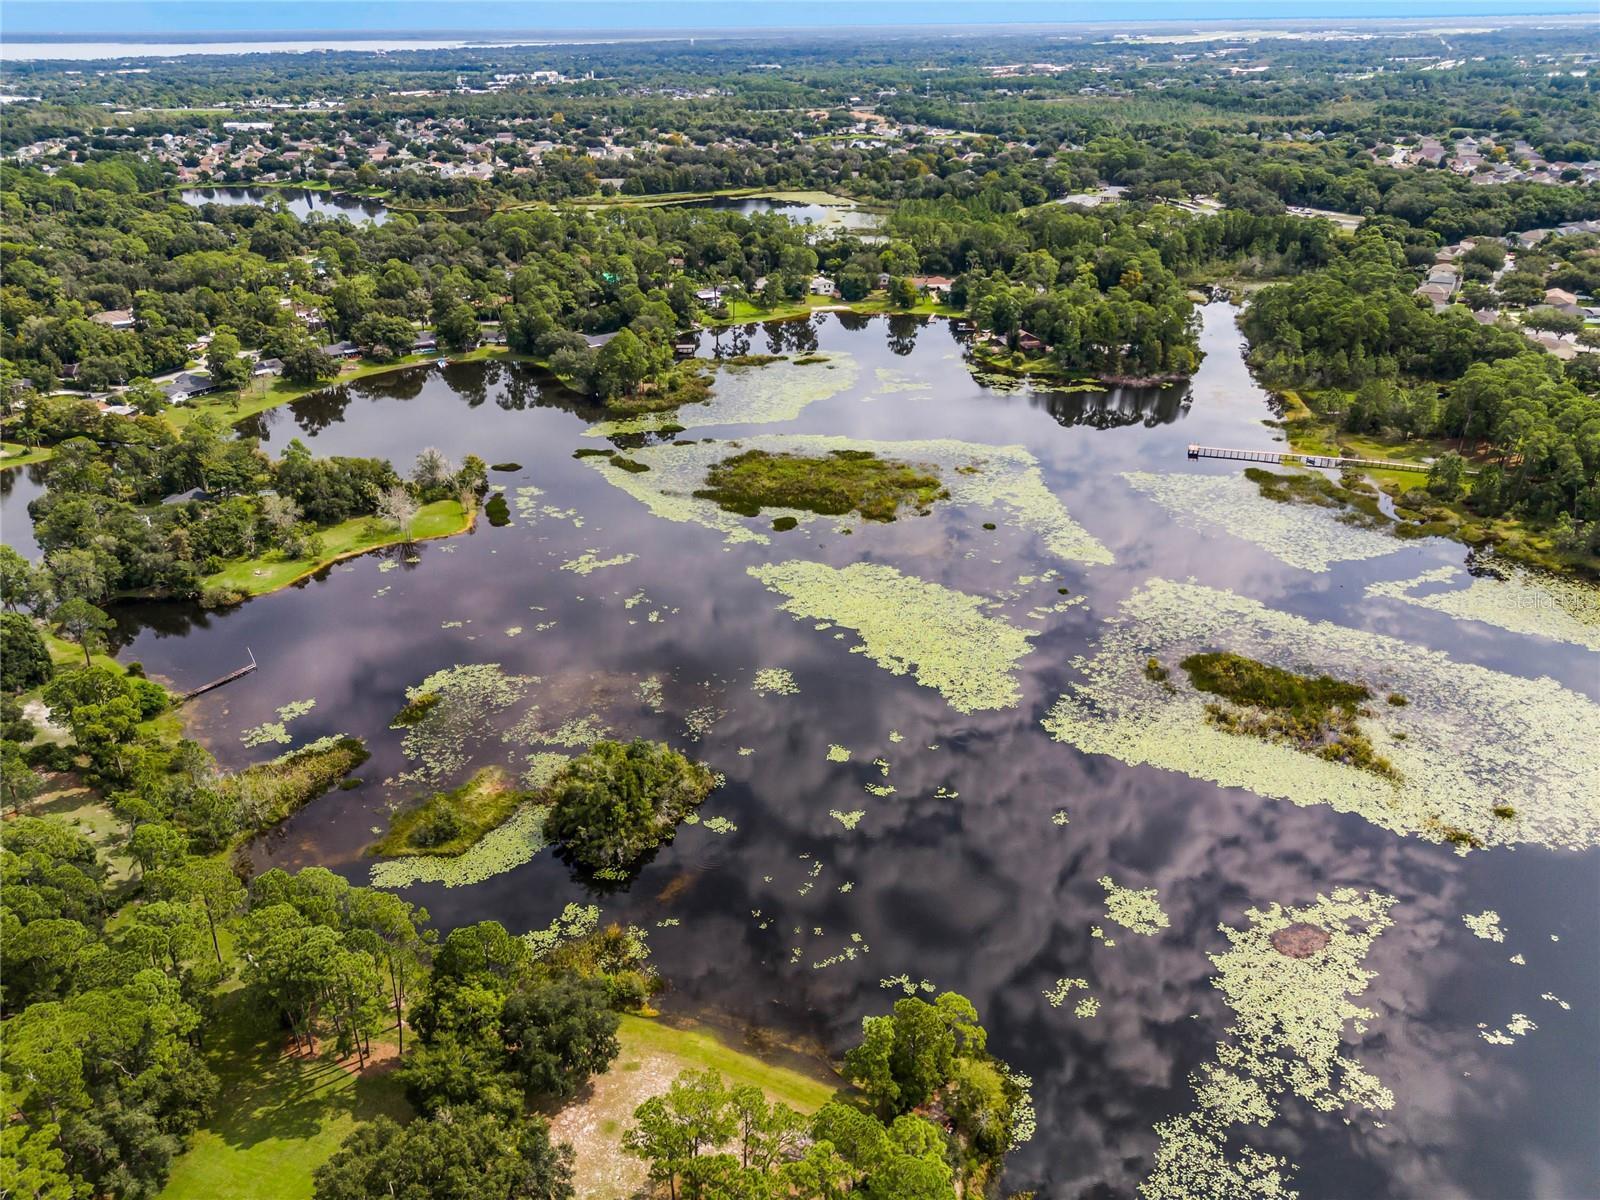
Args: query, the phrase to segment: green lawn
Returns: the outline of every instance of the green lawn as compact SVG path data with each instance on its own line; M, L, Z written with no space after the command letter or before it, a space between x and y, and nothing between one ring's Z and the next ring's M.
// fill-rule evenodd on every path
M203 581L206 588L224 588L251 596L261 595L280 589L333 563L380 547L451 536L465 531L472 526L476 514L467 512L456 499L445 499L423 506L413 522L410 535L401 535L396 529L380 525L370 517L356 518L319 530L324 552L316 558L288 559L279 550L256 558L233 563Z
M283 1057L283 1036L255 1029L243 1006L245 993L236 990L220 999L221 1019L208 1058L222 1085L212 1120L196 1135L192 1147L177 1159L161 1200L218 1200L229 1196L258 1200L306 1200L311 1196L313 1172L332 1155L355 1125L385 1115L404 1121L410 1113L401 1088L390 1071L378 1068L359 1078L342 1066L317 1059Z
M818 1110L845 1084L819 1063L807 1072L771 1061L726 1045L709 1026L675 1023L623 1013L618 1035L622 1048L617 1064L648 1054L666 1056L678 1061L679 1069L715 1069L730 1085L753 1084L760 1086L767 1095L807 1114Z
M53 455L53 447L39 447L31 450L17 443L7 442L0 442L0 469L19 467L46 461Z
M728 316L720 319L707 316L702 322L707 328L744 323L786 320L807 316L819 310L837 311L842 310L865 314L908 313L914 315L960 316L963 310L949 305L937 303L924 297L909 309L892 306L884 292L875 292L860 301L848 302L830 297L810 295L799 301L785 301L768 308L744 301L727 301Z
M181 429L204 413L214 415L230 425L261 412L341 384L435 361L440 357L439 353L409 355L391 362L364 362L343 371L333 380L311 385L275 378L269 383L257 380L238 393L212 394L184 404L169 407L162 415L174 428ZM445 355L452 362L504 359L518 361L534 361L500 346L485 345L468 352Z

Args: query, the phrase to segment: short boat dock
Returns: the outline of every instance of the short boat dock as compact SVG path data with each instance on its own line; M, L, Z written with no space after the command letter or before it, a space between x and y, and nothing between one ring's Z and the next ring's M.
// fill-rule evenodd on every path
M1424 463L1306 454L1283 451L1257 450L1216 447L1189 444L1187 450L1189 459L1210 458L1237 460L1250 462L1297 465L1328 469L1369 468L1416 472L1426 474L1431 466Z
M248 664L200 686L182 693L179 699L181 703L218 688L256 670L258 665L251 651L247 648L250 660Z

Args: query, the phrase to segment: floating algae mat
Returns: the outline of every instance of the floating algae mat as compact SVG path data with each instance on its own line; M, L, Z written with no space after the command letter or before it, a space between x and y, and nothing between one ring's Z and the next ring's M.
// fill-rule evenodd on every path
M1358 1062L1342 1054L1346 1025L1361 1036L1374 1013L1354 1003L1375 974L1361 966L1374 940L1391 925L1392 896L1344 888L1303 907L1286 909L1277 904L1247 913L1248 925L1242 930L1219 926L1232 948L1210 957L1217 970L1212 984L1222 992L1235 1017L1211 1060L1189 1077L1197 1101L1193 1111L1157 1124L1156 1168L1138 1187L1143 1200L1235 1200L1240 1197L1287 1200L1299 1194L1289 1187L1295 1168L1283 1159L1240 1145L1230 1150L1230 1131L1235 1127L1269 1125L1290 1093L1325 1113L1352 1107L1383 1111L1394 1107L1394 1095ZM1316 953L1300 958L1282 952L1273 936L1295 926L1318 930L1327 939Z
M404 728L403 751L416 765L393 781L435 784L460 772L469 762L474 745L486 738L489 719L518 702L535 678L507 673L497 663L460 665L436 672L406 691L407 704L394 727Z
M708 401L681 405L677 409L600 422L583 431L585 437L608 437L653 433L665 427L692 429L724 425L777 423L796 419L810 405L852 389L859 373L854 356L833 350L826 355L826 362L801 365L785 360L757 366L724 366L719 370Z
M940 505L1002 511L1017 528L1040 537L1051 553L1064 559L1108 566L1113 560L1110 551L1071 517L1062 503L1047 487L1034 456L1019 446L992 446L949 439L882 441L811 435L766 435L739 439L737 443L707 442L647 447L630 453L651 470L636 474L609 470L601 457L583 460L614 485L625 490L657 516L679 522L694 522L722 533L727 542L771 543L770 522L786 516L801 525L819 519L817 514L798 509L764 508L759 517L747 519L721 508L715 501L695 497L712 465L748 449L819 457L840 450L870 451L883 459L935 467L949 495Z
M1443 613L1457 619L1482 622L1508 631L1553 639L1600 651L1600 588L1574 579L1565 579L1512 566L1496 566L1505 577L1477 576L1464 588L1416 594L1419 588L1456 581L1468 573L1454 566L1443 566L1408 580L1373 583L1366 588L1366 596L1387 598Z
M1074 661L1081 675L1042 722L1055 739L1132 764L1150 764L1302 805L1324 803L1393 832L1470 847L1525 843L1578 850L1600 844L1600 756L1594 752L1600 705L1550 679L1527 679L1468 664L1400 640L1282 613L1233 592L1155 579L1128 599L1108 622L1095 654ZM1207 695L1191 689L1176 670L1166 679L1148 663L1175 664L1190 653L1222 649L1282 667L1364 682L1376 697L1389 693L1407 697L1404 706L1373 702L1362 727L1394 769L1392 777L1324 758L1287 744L1225 731L1207 720Z
M1256 483L1241 474L1213 475L1174 473L1123 472L1122 478L1167 510L1178 521L1201 532L1221 531L1253 543L1291 566L1324 573L1335 563L1378 557L1398 551L1403 544L1389 534L1348 524L1326 508L1278 503L1263 497Z
M1022 698L1015 674L1018 662L1031 650L1032 631L1017 628L985 611L993 602L913 577L885 565L858 563L843 568L799 561L750 568L748 572L771 590L789 596L782 608L801 620L825 620L857 631L862 641L851 652L862 653L895 675L913 672L918 683L938 690L952 707L963 713L1014 707Z

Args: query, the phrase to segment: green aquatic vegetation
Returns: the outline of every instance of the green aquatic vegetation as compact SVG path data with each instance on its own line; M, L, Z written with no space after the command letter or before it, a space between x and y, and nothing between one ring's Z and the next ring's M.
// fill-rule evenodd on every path
M797 527L799 523L798 518L790 515L785 515L774 519L771 524L771 528L777 532L786 532Z
M450 857L406 857L374 864L369 873L371 886L390 889L400 889L419 884L436 884L448 887L471 886L517 868L532 860L548 844L543 835L543 825L548 806L525 803L461 854Z
M1059 827L1069 825L1069 817L1066 809L1058 809L1052 815L1051 820L1053 824Z
M648 413L601 422L585 430L585 436L603 438L661 432L666 425L677 425L678 431L724 425L773 423L794 420L811 405L847 391L856 383L857 363L851 355L835 352L828 355L828 371L808 371L792 360L762 366L719 371L708 400L684 405L669 413Z
M415 766L395 781L436 784L459 774L468 763L471 749L486 736L491 719L520 700L535 678L505 673L497 663L460 665L436 672L406 691L407 704L400 713L414 716L403 726L402 749ZM422 697L435 697L424 702L416 712Z
M1346 1026L1363 1035L1374 1012L1353 1003L1375 976L1362 965L1374 940L1390 926L1394 897L1342 887L1300 908L1285 908L1277 904L1249 911L1244 929L1218 926L1231 945L1226 952L1209 956L1217 969L1213 981L1235 1016L1210 1061L1189 1077L1196 1102L1194 1110L1155 1125L1159 1143L1154 1168L1138 1188L1144 1200L1232 1200L1240 1196L1291 1199L1293 1167L1283 1159L1229 1144L1233 1128L1271 1124L1283 1099L1293 1093L1321 1112L1336 1112L1350 1105L1381 1111L1394 1107L1394 1095L1356 1061L1342 1054ZM1301 957L1282 952L1273 937L1292 927L1312 928L1326 937L1321 949Z
M516 472L522 470L522 464L515 462L502 462L500 463L491 464L490 470L497 472L506 473Z
M481 839L487 832L503 823L528 798L513 786L504 769L491 766L480 769L466 783L447 792L436 792L419 805L396 815L386 835L372 847L368 853L388 857L421 855L458 856Z
M1253 543L1287 564L1309 571L1327 572L1334 563L1371 558L1395 552L1399 547L1392 537L1374 529L1353 525L1321 509L1308 510L1274 502L1246 475L1159 474L1143 472L1124 472L1122 478L1162 507L1179 522L1200 532L1220 531ZM1274 479L1311 478L1267 474Z
M936 470L880 456L869 450L834 450L818 455L750 449L716 462L706 472L704 486L694 492L695 497L712 500L725 510L755 518L764 507L791 509L826 515L840 515L857 511L865 520L894 521L902 504L924 514L934 501L947 497Z
M770 365L777 362L786 361L788 356L783 354L771 354L748 353L725 357L719 360L721 366L737 368L742 367L757 367Z
M1486 1042L1496 1045L1513 1045L1516 1039L1538 1029L1538 1025L1523 1013L1518 1012L1513 1014L1504 1029L1489 1029L1486 1023L1478 1023L1479 1035Z
M896 789L893 785L877 784L868 784L863 786L867 792L877 798L885 798L896 793Z
M1086 990L1089 986L1086 980L1082 978L1061 978L1050 988L1045 990L1043 994L1052 1007L1060 1007L1066 1002L1074 988Z
M1257 467L1244 468L1243 476L1255 485L1263 498L1278 504L1307 506L1341 511L1341 520L1355 527L1385 529L1391 526L1391 519L1381 512L1370 488L1348 486L1347 482L1335 483L1319 473L1309 470L1282 474Z
M496 493L489 498L485 504L484 509L485 516L492 527L503 527L511 525L510 507L503 494Z
M791 672L787 668L770 667L757 670L752 681L751 688L758 695L764 697L772 695L788 696L798 694L800 690Z
M506 740L562 746L571 749L584 748L609 735L609 729L598 716L592 714L570 717L552 729L542 729L538 710L536 706L505 735Z
M633 459L618 454L612 456L608 461L611 466L635 474L646 472L651 469L648 465Z
M599 929L600 908L595 905L581 905L574 902L567 904L561 912L545 929L528 931L522 935L530 950L532 959L542 960L566 944L586 938Z
M685 732L691 741L698 741L708 734L718 721L727 715L727 711L714 705L702 705L691 710L684 717Z
M581 576L587 576L599 570L626 564L635 560L638 555L631 553L625 553L604 559L597 558L598 551L591 548L578 557L562 563L560 569L572 572Z
M241 740L246 747L251 748L269 744L289 744L293 739L286 727L288 723L310 712L316 705L315 698L302 701L294 701L276 709L277 720L259 725L246 730L241 734Z
M1493 575L1472 576L1454 565L1433 569L1408 580L1370 583L1365 595L1391 599L1450 615L1454 619L1477 621L1512 632L1558 640L1600 652L1600 587L1582 580L1559 577L1509 564L1496 564L1498 578ZM1465 576L1470 582L1463 588L1417 595L1417 589L1457 581Z
M1079 1019L1089 1019L1097 1015L1100 1005L1098 998L1088 996L1079 999L1074 1008L1074 1016Z
M727 817L717 816L700 820L701 826L714 833L720 835L724 835L737 832L738 826Z
M873 389L876 394L887 395L899 393L931 391L934 386L930 381L915 379L896 369L879 367L874 369L876 382Z
M1504 930L1499 926L1500 916L1496 910L1486 910L1480 914L1464 914L1462 919L1470 931L1478 938L1495 942L1504 942Z
M1571 1004L1561 999L1549 991L1541 993L1540 998L1555 1004L1565 1011L1570 1011Z
M1137 934L1150 937L1160 930L1168 927L1169 921L1167 915L1161 907L1156 889L1131 889L1116 884L1110 876L1101 876L1098 881L1106 893L1105 905L1107 918Z
M1528 679L1480 667L1398 639L1278 612L1250 599L1196 584L1154 580L1128 598L1107 621L1092 655L1074 661L1079 678L1043 719L1046 729L1059 740L1134 764L1146 763L1302 805L1321 804L1356 814L1393 833L1470 846L1524 843L1581 850L1600 843L1600 764L1593 752L1593 730L1600 726L1600 704L1549 679ZM1182 688L1170 693L1143 676L1142 665L1151 654L1171 662L1220 644L1241 655L1289 670L1308 659L1334 678L1363 679L1374 692L1400 691L1412 699L1404 708L1385 707L1362 721L1375 750L1392 761L1397 779L1304 752L1288 744L1230 734L1208 721L1206 694ZM1517 820L1497 819L1491 810L1499 804L1515 805Z
M572 458L579 459L590 457L608 457L613 455L617 452L611 448L600 448L585 447L576 449L572 453Z
M854 810L847 812L836 809L832 809L829 816L838 821L848 830L854 830L866 814L864 810Z
M899 975L885 978L879 980L880 987L887 989L899 988L908 996L914 996L920 991L932 995L937 989L934 983L926 979L915 981L907 974Z
M544 819L550 808L538 798L566 763L566 754L529 754L520 781L525 799L508 817L459 854L415 856L374 864L370 880L376 888L409 888L417 883L437 883L448 888L462 888L489 880L524 865L549 844L544 836Z
M848 762L851 756L851 751L842 745L836 744L830 744L826 753L827 760L831 762Z
M770 589L789 597L781 607L799 620L825 619L858 632L862 642L854 649L897 676L913 671L918 684L936 689L959 712L1009 708L1020 702L1021 693L1015 674L1019 660L1030 652L1033 631L1021 630L985 612L989 601L913 577L881 564L858 563L839 569L816 563L794 562L749 568L749 573Z
M639 682L635 689L635 696L637 700L658 714L664 711L664 693L662 680L656 676L649 676Z
M941 475L949 497L939 503L955 507L1002 510L1016 527L1041 539L1050 552L1064 559L1107 565L1113 561L1109 551L1070 516L1063 504L1047 487L1035 457L1021 446L993 446L948 439L890 442L812 435L766 435L741 439L733 448L817 460L837 452L870 453L882 460L918 464ZM770 543L769 536L711 500L694 495L704 489L708 473L726 457L730 443L704 442L687 445L658 445L637 449L635 456L652 467L649 477L632 477L604 471L603 478L626 491L658 517L679 522L700 524L721 533L728 542ZM799 507L779 513L803 524L819 519L819 514Z
M1330 760L1347 763L1389 777L1396 776L1391 762L1377 753L1356 720L1373 694L1365 685L1332 678L1328 675L1306 676L1226 651L1188 655L1180 664L1196 690L1222 697L1233 705L1207 704L1207 719L1224 731L1282 742ZM1406 703L1402 695L1398 706Z

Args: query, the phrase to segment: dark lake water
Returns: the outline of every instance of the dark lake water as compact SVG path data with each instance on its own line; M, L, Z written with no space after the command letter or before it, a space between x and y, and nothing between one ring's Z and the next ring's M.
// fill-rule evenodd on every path
M234 205L264 205L274 196L281 197L284 209L302 221L316 214L325 218L347 219L358 224L382 224L388 220L388 209L381 203L344 194L297 188L272 188L237 186L212 186L183 189L177 194L182 203L195 207L207 204Z
M1124 470L1229 475L1228 463L1186 461L1187 443L1270 446L1269 405L1243 368L1232 308L1204 308L1206 362L1191 387L1065 394L989 387L971 378L947 323L836 316L721 335L724 350L818 349L853 361L854 383L779 423L690 428L684 438L815 432L884 440L941 438L1026 447L1070 513L1115 556L1109 567L1056 560L1028 533L957 508L839 534L827 519L756 544L725 544L713 529L658 518L589 464L572 459L595 415L521 367L470 364L370 378L263 414L246 427L276 454L295 436L320 454L378 454L405 465L424 445L520 466L492 477L522 502L509 525L343 563L318 579L219 615L183 605L145 605L123 612L124 656L185 687L256 657L258 672L197 702L195 728L230 766L259 757L239 737L293 700L318 703L290 726L297 743L336 731L365 737L373 753L361 787L319 799L258 851L260 865L326 865L365 883L368 845L409 790L382 783L410 766L389 723L411 685L449 665L487 662L540 680L470 753L472 763L518 766L528 747L497 736L531 702L556 722L593 713L618 734L668 739L727 774L702 816L729 818L736 832L686 826L624 891L591 897L551 853L472 888L411 887L443 929L492 916L514 930L542 928L573 900L647 929L673 1005L815 1037L836 1053L902 992L880 982L901 975L971 996L991 1031L990 1048L1033 1077L1038 1133L1011 1156L1008 1186L1051 1196L1129 1197L1152 1168L1157 1123L1193 1108L1187 1076L1206 1062L1234 1016L1212 984L1212 962L1252 906L1306 904L1335 887L1373 888L1395 897L1394 923L1368 954L1370 1021L1342 1047L1395 1092L1390 1112L1324 1113L1291 1095L1244 1141L1294 1161L1303 1197L1573 1197L1598 1195L1600 920L1596 855L1525 847L1462 855L1317 804L1305 808L1058 744L1039 725L1116 604L1151 578L1195 579L1292 613L1397 636L1458 659L1600 695L1595 653L1366 597L1365 585L1461 562L1462 547L1433 539L1317 574L1289 566L1245 540L1192 530L1120 478ZM1020 705L968 715L786 612L746 568L789 560L882 564L972 594L1022 593L1006 612L1057 602L1059 584L1087 602L1026 624L1041 630L1020 666ZM1172 925L1149 939L1118 928L1114 950L1089 933L1105 920L1100 875L1156 890ZM1101 1005L1091 1020L1049 1004L1045 991L1080 976ZM1504 945L1472 938L1460 916L1494 908L1510 932ZM1539 1029L1502 1046L1479 1033L1526 1011ZM788 668L799 694L757 696L755 670ZM584 556L635 558L585 575L560 567ZM639 681L661 680L661 713L634 697ZM829 810L866 812L849 830ZM6 540L21 540L8 499ZM852 946L856 957L814 967Z

